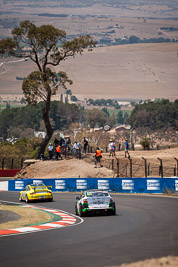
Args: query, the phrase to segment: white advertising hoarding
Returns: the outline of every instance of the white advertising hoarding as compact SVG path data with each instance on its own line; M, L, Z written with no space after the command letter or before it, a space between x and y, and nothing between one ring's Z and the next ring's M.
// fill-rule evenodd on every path
M55 180L55 189L65 189L66 187L66 185L65 180Z
M98 189L107 190L111 189L110 188L109 184L109 180L98 180Z
M76 180L76 189L87 189L87 180Z
M160 190L160 181L155 179L153 180L149 180L148 178L147 183L147 190Z
M122 190L134 190L134 181L132 180L122 180Z

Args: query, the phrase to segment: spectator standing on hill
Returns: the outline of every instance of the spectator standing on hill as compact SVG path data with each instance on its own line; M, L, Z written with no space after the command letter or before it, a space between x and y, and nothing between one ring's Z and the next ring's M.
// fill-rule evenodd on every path
M116 153L116 145L114 141L113 144L112 148L113 154L113 156L116 156L115 151Z
M109 157L112 156L113 158L113 141L111 139L109 142L109 147L108 145L109 149Z
M100 148L98 146L97 148L94 156L95 158L95 168L97 168L97 167L98 162L101 168L101 161L102 155L101 154L102 152Z
M59 141L55 136L54 143L55 148L58 146L59 142Z
M74 153L77 159L79 157L79 153L80 145L76 140L72 148L72 151L74 148Z
M69 146L71 143L70 136L68 136L67 138L66 136L64 147L65 145L66 151L68 151L66 150L70 151L70 147Z
M56 160L58 160L58 158L61 158L62 161L63 159L61 155L61 146L59 144L56 148Z
M125 143L125 159L128 155L128 158L130 158L129 151L128 153L129 147L128 140L126 138Z
M52 159L53 155L53 146L51 142L48 147L49 157L50 161Z
M84 139L84 153L86 154L87 149L88 145L88 140L85 136Z
M62 146L65 142L65 141L62 137L61 135L59 142L59 144L62 148Z

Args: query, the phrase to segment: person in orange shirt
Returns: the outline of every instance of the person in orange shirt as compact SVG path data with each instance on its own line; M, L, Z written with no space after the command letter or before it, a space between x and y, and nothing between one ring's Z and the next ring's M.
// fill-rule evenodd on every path
M97 168L97 163L99 163L100 167L102 167L101 164L101 160L102 156L101 153L102 153L101 149L97 147L94 157L95 157L95 168Z
M63 159L61 155L61 146L59 144L56 148L56 159L57 161L60 156L61 160Z

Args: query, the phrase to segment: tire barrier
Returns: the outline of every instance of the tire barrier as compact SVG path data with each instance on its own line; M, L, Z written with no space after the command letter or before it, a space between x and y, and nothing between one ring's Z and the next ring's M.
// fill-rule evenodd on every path
M20 191L24 189L26 185L35 183L37 184L42 182L46 185L51 187L50 189L54 192L75 192L83 190L91 189L95 189L108 190L112 192L125 193L160 193L158 194L167 193L178 193L178 178L64 178L54 179L28 179L8 180L8 191Z

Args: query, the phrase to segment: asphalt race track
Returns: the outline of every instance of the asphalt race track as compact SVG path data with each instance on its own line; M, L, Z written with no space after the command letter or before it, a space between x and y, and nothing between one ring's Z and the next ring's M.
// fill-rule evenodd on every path
M152 196L122 195L115 194L112 198L116 201L117 211L117 216L94 216L84 217L84 222L79 225L46 231L19 235L15 236L0 237L0 267L33 266L41 266L46 267L51 266L55 267L92 266L96 267L105 266L115 266L123 263L171 255L178 256L178 198L168 198ZM63 210L74 214L75 197L79 194L71 193L54 193L54 202L45 202L35 203L35 205L45 206L44 207ZM18 202L18 192L0 192L0 200L12 201Z

